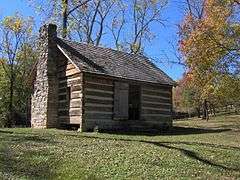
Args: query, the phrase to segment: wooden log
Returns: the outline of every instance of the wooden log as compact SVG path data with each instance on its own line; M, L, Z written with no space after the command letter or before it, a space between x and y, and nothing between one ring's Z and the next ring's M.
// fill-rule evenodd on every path
M91 98L85 97L84 98L85 103L90 103L99 104L108 105L113 104L113 100L112 99L110 100L103 100Z
M86 119L112 119L112 114L105 114L93 112L85 112L84 116L86 121L88 120Z
M57 70L58 72L59 73L71 70L76 69L76 67L72 64L66 64L61 66L58 66Z
M71 87L71 92L77 91L81 91L82 90L82 86L80 85L76 85Z
M82 111L81 108L73 108L75 109L71 108L70 107L69 114L71 116L78 116L82 115Z
M77 100L79 101L75 101L71 100L70 103L70 107L73 108L78 108L79 107L80 109L81 105L81 99Z
M58 78L62 78L68 76L76 75L80 73L79 70L75 69L67 71L58 72Z
M105 104L91 103L85 103L85 107L106 107L113 108L113 104Z
M66 70L66 76L75 75L73 74L79 73L79 70L75 68L74 69Z
M113 87L112 86L108 86L101 84L93 84L86 82L85 87L86 88L96 89L100 90L109 91L113 91Z
M69 63L66 67L66 71L67 70L75 69L76 68L74 64L73 66L72 62L70 65Z
M84 78L86 83L87 82L93 84L97 84L98 86L98 84L102 85L102 84L106 86L113 86L113 81L108 79L101 78L94 76L85 75Z
M143 85L142 88L144 90L155 91L159 92L157 91L164 91L162 90L171 91L172 90L172 86L162 85L163 86L159 85Z
M80 71L79 73L78 73L68 76L69 79L72 78L80 77L82 80L82 75Z
M113 94L113 91L109 91L101 90L97 89L85 88L86 93L87 91L98 92L102 93Z
M171 108L171 104L168 103L164 104L165 103L158 104L154 104L150 102L142 102L142 107L145 108L143 107L150 108L161 108L170 109Z
M65 109L69 110L69 108L81 108L82 102L81 104L81 99L80 98L78 99L71 99L70 102L66 101L67 100L63 101L60 101L58 104L58 108L61 109Z
M170 100L170 96L167 96L163 97L165 96L160 96L152 95L142 94L142 97L151 98L155 98L159 99L160 98L161 99Z
M85 95L85 98L89 98L97 100L113 100L113 97L104 97L89 95Z
M97 106L99 107L92 106L88 106L86 107L85 105L85 112L95 111L106 112L111 112L112 114L113 108L111 107L101 107Z
M70 94L71 98L72 99L78 99L82 97L82 93L78 91L71 92L71 96Z
M81 77L79 76L75 77L73 76L69 76L65 78L59 78L59 83L64 83L68 82L69 83L73 81L80 80L81 80Z
M158 105L163 105L166 106L164 105L168 106L166 105L171 106L171 103L166 103L158 101L155 102L151 101L145 101L147 100L141 102L144 104L152 104L153 106Z
M69 79L67 80L67 84L68 86L81 85L82 81L80 78L75 80L73 79Z
M85 91L85 95L89 96L87 95L92 96L97 96L101 98L102 97L113 98L113 94L111 94L103 92L88 91Z
M71 98L70 103L73 102L81 102L82 98L77 98L79 99L72 99Z
M95 110L91 110L83 112L86 114L105 114L106 115L113 114L112 110L111 112L106 112Z
M80 116L70 116L70 124L80 124L82 117Z
M89 125L93 123L95 123L95 125L99 123L99 124L103 125L101 124L111 124L112 123L113 124L112 118L98 119L92 119L88 118L87 120L87 124Z
M163 99L159 97L160 98L146 97L143 96L142 99L142 101L154 102L165 103L171 103L171 99Z
M142 90L142 94L149 95L157 96L168 97L171 95L171 92L167 91L163 91L159 90L160 91L154 91Z

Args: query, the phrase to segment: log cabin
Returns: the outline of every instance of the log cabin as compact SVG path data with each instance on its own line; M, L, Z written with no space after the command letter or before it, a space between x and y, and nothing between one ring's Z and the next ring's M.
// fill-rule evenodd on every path
M175 82L147 58L145 56L132 54L115 50L82 43L75 42L57 37L57 26L53 24L48 24L40 27L39 44L39 51L38 60L35 65L31 74L33 91L31 97L31 126L34 128L53 128L78 127L80 131L90 131L96 128L103 130L140 130L170 128L172 125L172 88Z

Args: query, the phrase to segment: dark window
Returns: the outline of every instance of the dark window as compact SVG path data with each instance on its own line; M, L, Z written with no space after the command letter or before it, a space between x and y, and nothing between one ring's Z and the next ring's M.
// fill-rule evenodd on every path
M130 85L129 88L129 119L132 120L139 120L140 118L140 86L138 85Z

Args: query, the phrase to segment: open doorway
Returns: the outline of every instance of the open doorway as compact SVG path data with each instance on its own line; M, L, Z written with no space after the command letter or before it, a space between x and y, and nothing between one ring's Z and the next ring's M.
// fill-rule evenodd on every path
M129 88L129 120L139 120L140 118L140 86L138 85L130 85Z

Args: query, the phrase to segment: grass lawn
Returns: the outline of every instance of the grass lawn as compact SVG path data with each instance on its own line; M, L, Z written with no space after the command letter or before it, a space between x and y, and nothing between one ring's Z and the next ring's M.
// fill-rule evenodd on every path
M54 130L40 130L27 128L11 129L0 129L0 179L107 179L177 179L192 179L196 178L205 179L240 179L240 116L234 115L228 115L210 119L210 122L194 119L187 121L179 121L174 124L175 127L171 132L159 134L138 134L90 133L80 133L72 131Z

